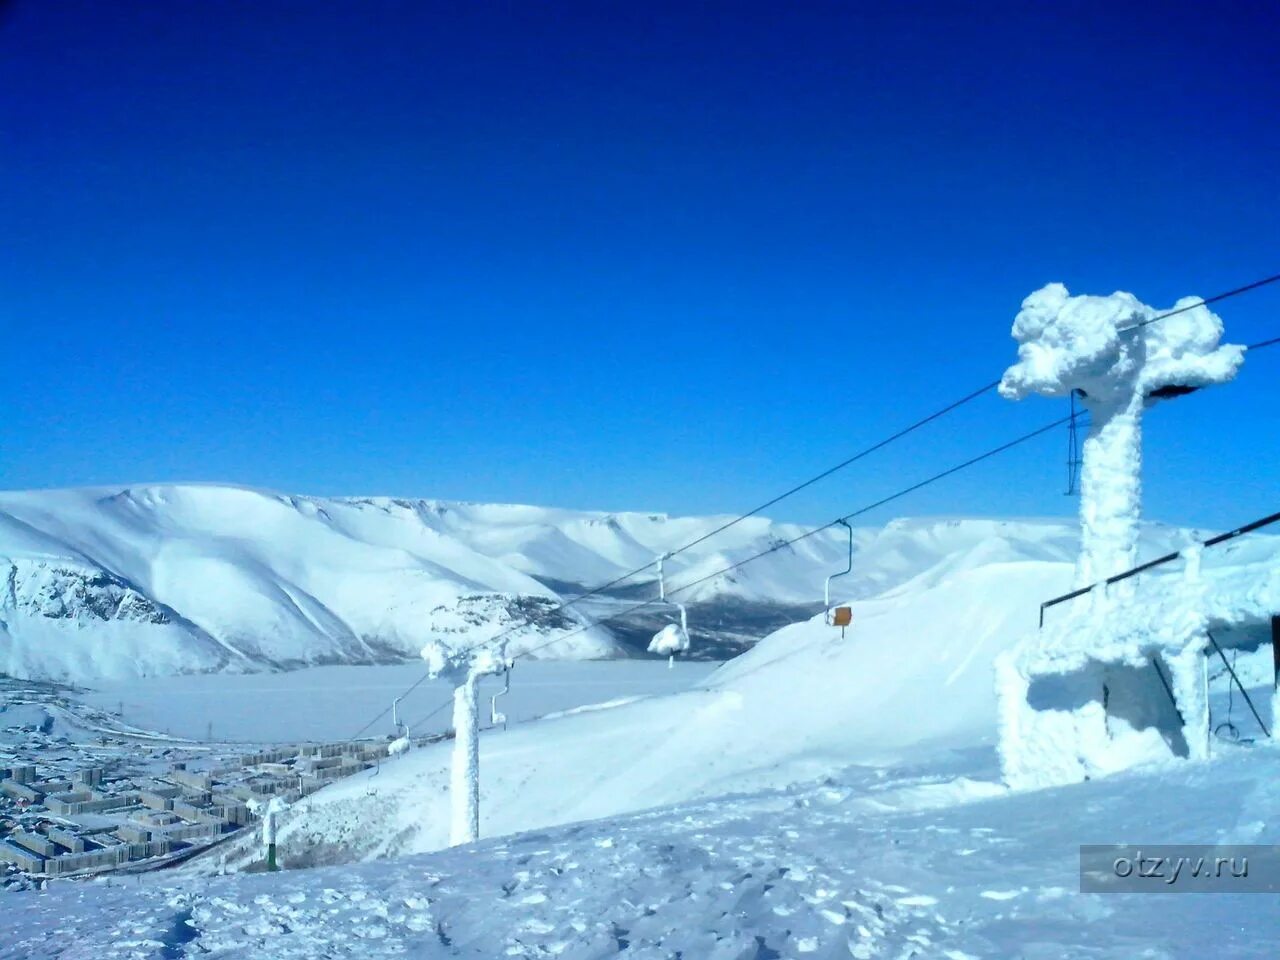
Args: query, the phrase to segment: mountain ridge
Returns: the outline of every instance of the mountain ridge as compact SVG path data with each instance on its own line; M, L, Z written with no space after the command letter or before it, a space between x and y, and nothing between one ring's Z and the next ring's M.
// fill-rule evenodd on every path
M680 517L652 511L576 511L565 508L394 497L318 497L230 485L196 483L104 486L0 493L0 654L0 671L17 676L71 681L186 672L275 670L322 664L383 662L411 658L431 636L462 644L484 642L532 618L530 628L512 631L510 654L538 647L541 656L579 658L632 656L675 609L657 604L617 621L619 610L658 591L652 567L605 593L558 610L561 604L720 527L732 516ZM947 518L893 520L881 528L855 528L855 573L834 583L836 598L864 600L933 569L936 576L994 558L1067 560L1075 551L1074 523L1050 519ZM822 583L846 564L845 532L832 528L678 594L689 607L696 656L718 659L733 655L772 630L821 610ZM666 562L668 593L807 531L802 526L753 516ZM1148 532L1159 546L1185 541L1188 534L1152 525Z

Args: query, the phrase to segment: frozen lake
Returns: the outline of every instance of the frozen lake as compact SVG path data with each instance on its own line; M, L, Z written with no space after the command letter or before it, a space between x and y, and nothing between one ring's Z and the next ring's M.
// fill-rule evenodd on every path
M325 666L275 674L175 676L101 683L82 696L87 703L112 712L121 711L127 724L193 739L223 742L271 742L348 739L425 672L420 663L377 666ZM512 724L553 712L622 698L676 692L696 685L716 669L719 663L677 662L671 670L663 660L614 660L610 661L520 661L511 673L511 692L497 701ZM420 724L420 720L451 699L451 687L440 681L423 681L401 704L402 717L410 721L412 735L446 731L451 723L448 705ZM503 687L501 677L481 681L481 722L488 725L491 696ZM393 733L390 713L361 735L369 738Z

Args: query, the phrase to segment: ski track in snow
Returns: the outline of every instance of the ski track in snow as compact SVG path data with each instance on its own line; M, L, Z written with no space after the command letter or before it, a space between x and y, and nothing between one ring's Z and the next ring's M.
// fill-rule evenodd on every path
M1280 798L1280 750L1236 750L1215 763L1174 767L1043 791L1011 794L955 775L990 770L992 756L972 750L943 764L892 771L856 768L823 783L531 833L404 859L290 872L162 882L59 883L45 891L12 895L0 924L0 958L225 958L556 957L571 960L614 957L765 960L769 958L1080 957L1273 957L1280 913L1272 897L1240 895L1084 895L1076 893L1079 843L1147 839L1158 821L1162 840L1276 842L1280 831L1256 819ZM934 790L933 805L920 805L921 789Z

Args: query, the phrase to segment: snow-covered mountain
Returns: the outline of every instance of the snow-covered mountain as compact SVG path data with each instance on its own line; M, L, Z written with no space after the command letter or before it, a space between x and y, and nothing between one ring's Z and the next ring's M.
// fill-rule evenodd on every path
M0 493L0 673L73 680L210 671L257 671L323 663L367 663L414 657L429 636L475 644L517 623L531 624L512 638L513 653L567 633L657 592L650 572L564 612L554 610L559 601L619 576L710 531L727 519L381 498L319 498L216 485L156 485L135 487ZM897 520L880 529L856 529L854 573L836 582L841 598L873 597L929 570L935 579L993 561L1066 561L1077 551L1075 526L1065 521ZM695 656L723 657L737 653L772 630L820 610L823 580L846 561L844 533L834 528L687 591ZM667 562L669 589L702 577L802 532L803 527L752 517ZM672 613L658 605L545 646L539 656L593 658L631 655ZM1147 531L1154 550L1186 538L1176 531L1154 526Z
M628 655L627 644L607 628L577 629L590 619L612 613L624 600L654 592L651 574L584 609L554 610L559 601L627 571L706 532L723 520L379 498L315 498L215 485L169 485L0 493L0 673L71 680L218 670L251 671L323 663L375 662L414 657L429 636L475 644L515 624L531 624L513 636L510 652L520 652L558 633L574 634L539 651L545 657L593 658ZM814 600L814 580L843 551L837 538L813 537L799 549L766 559L746 578L703 585L693 600L735 599L743 616L754 609ZM672 584L719 567L800 530L755 518L668 564Z
M1273 955L1274 922L1254 916L1241 897L1190 897L1174 917L1152 898L1077 893L1080 845L1087 842L1271 843L1280 835L1261 812L1274 806L1277 754L1272 743L1221 742L1209 763L1169 763L1051 790L1011 790L999 777L993 660L1035 629L1039 604L1071 583L1074 540L1065 524L1031 521L909 520L858 533L857 575L837 596L854 599L854 626L845 636L817 616L781 629L695 687L669 696L623 697L487 732L481 737L481 843L446 852L452 743L438 741L383 762L375 774L341 779L285 812L278 839L285 874L209 876L260 862L261 836L253 830L153 882L56 883L47 891L22 895L0 957L137 955L316 956L668 956L967 957L1132 955L1134 942L1157 943L1160 957L1202 952L1253 958ZM1276 570L1280 538L1256 536L1221 548L1208 562L1248 583ZM1189 533L1150 526L1143 547L1147 556L1186 542ZM1181 564L1142 577L1155 596L1187 577ZM1257 929L1220 948L1221 930L1250 924ZM1229 697L1219 677L1211 691L1221 711ZM1270 705L1258 689L1264 722L1273 723Z

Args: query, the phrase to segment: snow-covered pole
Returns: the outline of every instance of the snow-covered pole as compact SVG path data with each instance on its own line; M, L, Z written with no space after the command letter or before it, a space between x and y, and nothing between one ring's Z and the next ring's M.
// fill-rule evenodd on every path
M282 797L277 796L264 803L257 801L251 801L249 805L252 812L259 814L262 819L262 831L261 835L265 856L267 869L274 872L278 870L276 851L277 845L278 815L286 809L286 804Z
M1018 362L1006 371L998 387L1005 398L1020 399L1033 393L1062 398L1074 392L1091 416L1090 431L1084 443L1080 491L1081 551L1075 575L1079 586L1096 582L1135 566L1141 505L1141 432L1144 409L1164 397L1231 380L1243 361L1244 347L1220 344L1222 321L1196 298L1183 298L1167 316L1121 291L1109 296L1070 296L1063 284L1050 284L1026 297L1011 331L1018 344Z
M1090 430L1083 443L1080 483L1081 550L1077 570L1077 581L1082 584L1092 583L1133 567L1137 562L1138 523L1141 515L1141 423L1145 400L1139 392L1120 403L1083 401L1091 416Z
M455 733L451 771L451 808L450 845L457 845L476 841L479 836L479 758L477 675L470 671L454 691L453 722Z
M479 717L477 689L479 678L502 670L506 662L491 649L483 648L471 652L455 653L434 641L423 647L422 656L428 663L429 675L446 679L454 684L453 705L454 744L452 754L450 782L451 818L450 827L450 844L455 846L476 841L479 837Z
M680 621L681 632L686 638L688 637L687 618L687 611L684 603L677 603L680 613ZM674 661L674 651L669 656L668 666L669 670L673 669Z
M263 831L263 836L267 859L267 867L270 872L278 869L276 857L277 818L275 810L269 808L264 818Z

